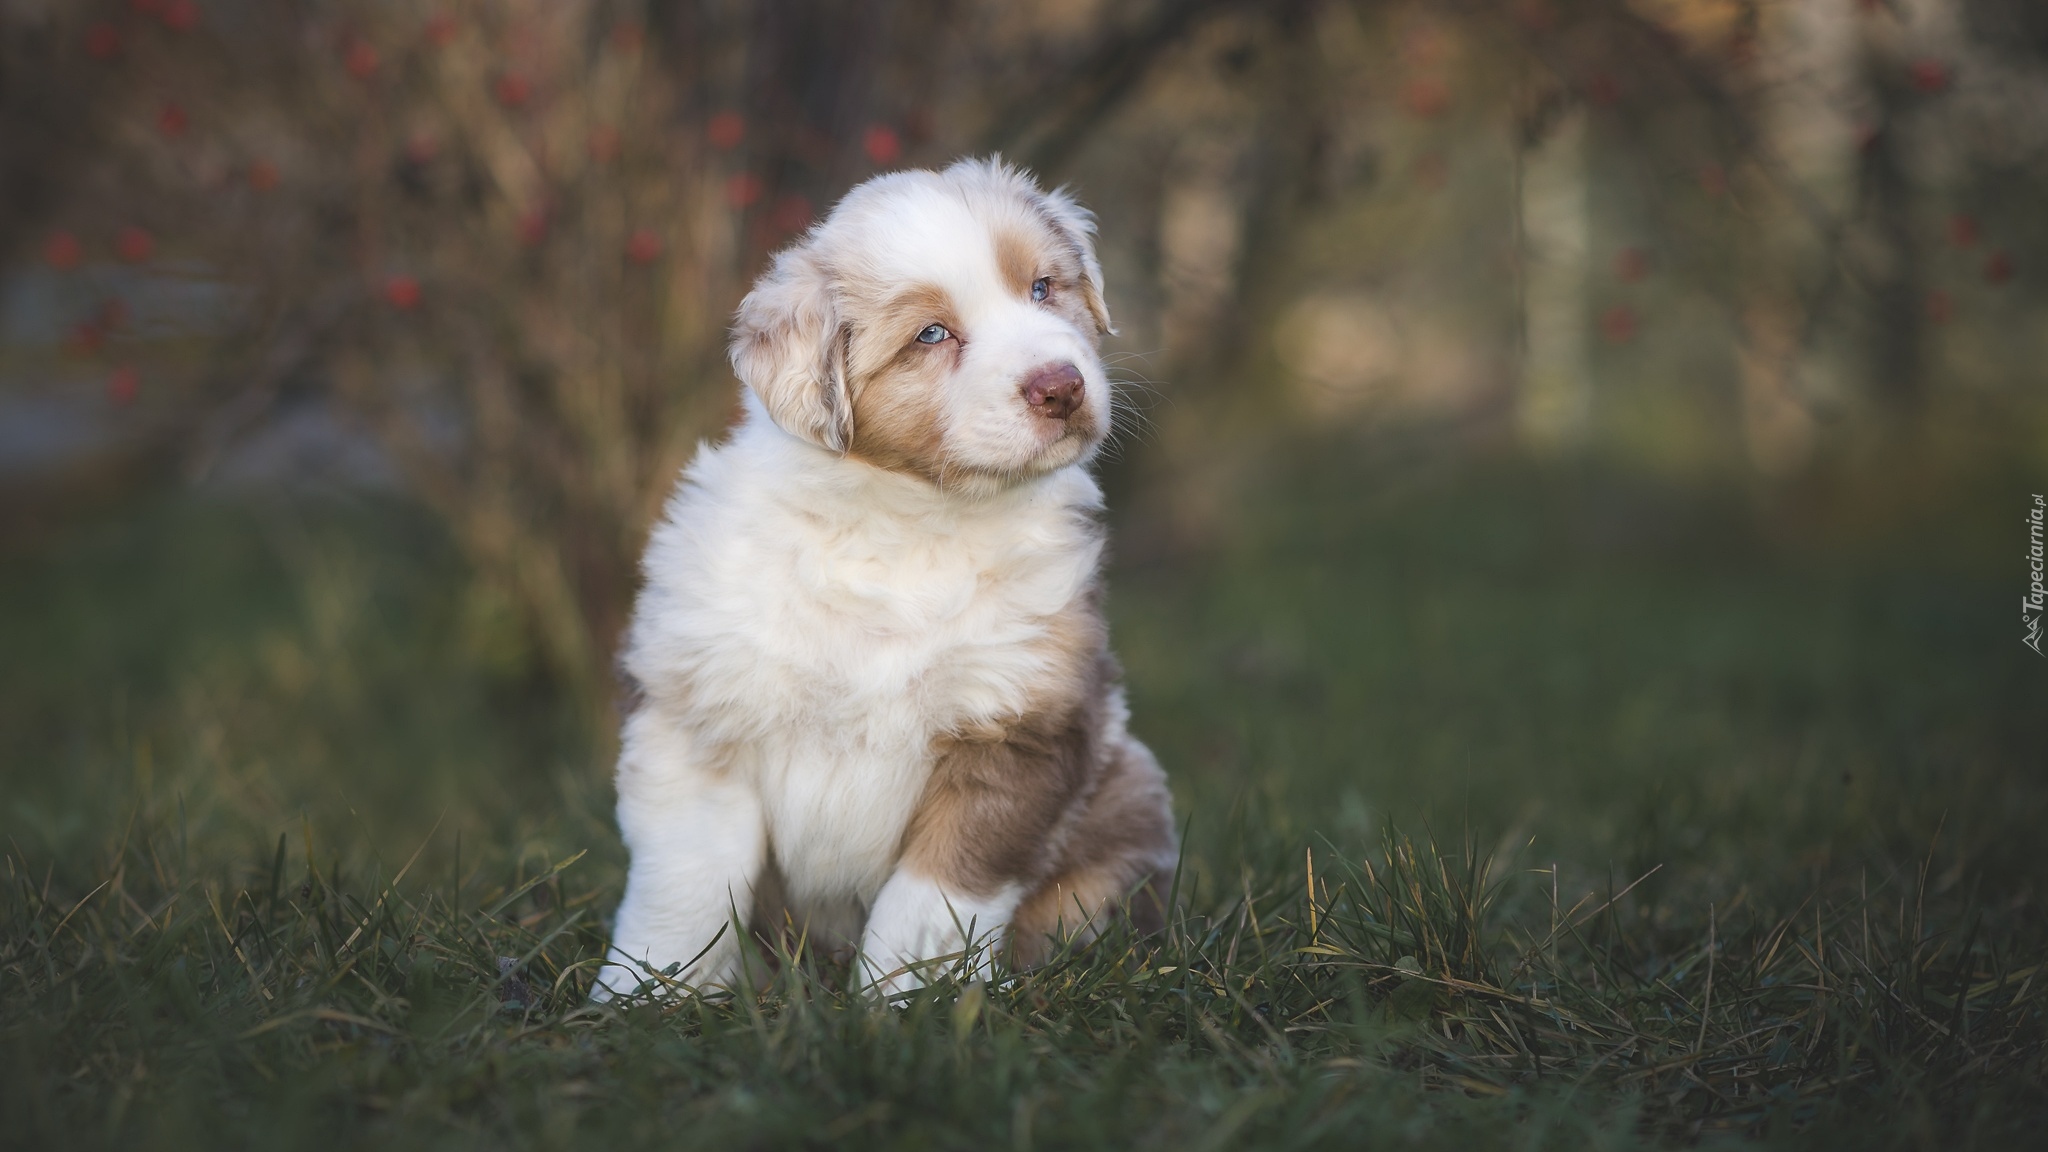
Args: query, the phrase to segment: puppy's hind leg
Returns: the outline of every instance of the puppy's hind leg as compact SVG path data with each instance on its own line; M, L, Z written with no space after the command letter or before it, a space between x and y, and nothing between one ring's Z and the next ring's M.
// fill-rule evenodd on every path
M591 998L601 1001L636 990L658 973L690 987L731 986L737 973L744 931L732 921L750 911L767 850L764 820L759 798L745 782L702 762L685 732L651 707L643 707L626 724L617 780L619 826L631 856L626 889L616 920L610 952L593 988Z
M1164 928L1178 850L1166 778L1147 748L1132 737L1123 736L1111 758L1108 773L1065 842L1066 851L1056 870L1019 904L1012 919L1011 960L1019 967L1036 966L1067 945L1086 945L1102 933L1112 920L1128 911L1132 928L1145 935Z

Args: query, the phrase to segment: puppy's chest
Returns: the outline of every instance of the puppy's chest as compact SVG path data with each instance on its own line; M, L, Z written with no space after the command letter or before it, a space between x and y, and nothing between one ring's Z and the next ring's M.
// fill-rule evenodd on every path
M1052 663L1052 622L1079 596L1092 573L1093 551L1026 555L998 547L976 548L973 541L937 539L893 548L863 547L859 538L822 543L806 542L777 549L724 573L722 593L710 609L699 675L722 683L748 683L752 689L739 704L757 723L899 755L939 734L1016 716L1039 694Z
M1059 669L1054 618L1071 610L1093 576L1096 551L1085 539L1078 548L1027 551L945 537L875 546L853 534L822 540L782 537L772 546L734 547L701 589L691 673L697 698L721 701L704 720L735 748L735 762L749 765L768 818L775 854L799 899L871 898L889 874L904 829L931 772L934 737L1012 719L1029 708Z

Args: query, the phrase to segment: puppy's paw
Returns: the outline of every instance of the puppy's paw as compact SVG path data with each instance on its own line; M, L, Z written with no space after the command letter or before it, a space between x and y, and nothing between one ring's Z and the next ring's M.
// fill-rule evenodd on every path
M861 947L861 970L873 992L885 998L920 989L943 972L964 970L964 974L984 980L993 978L996 954L1022 890L1009 884L986 898L947 891L935 881L900 871L884 888L871 911Z

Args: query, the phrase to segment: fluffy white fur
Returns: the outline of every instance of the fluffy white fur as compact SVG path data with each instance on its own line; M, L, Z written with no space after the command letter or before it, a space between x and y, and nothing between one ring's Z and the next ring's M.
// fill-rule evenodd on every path
M1108 385L1091 341L1071 323L1002 290L976 200L931 172L886 176L851 194L823 229L881 278L942 284L974 335L942 401L948 444L984 478L955 486L872 466L843 454L829 403L816 418L771 412L750 376L744 418L725 442L701 448L652 534L624 664L645 695L625 728L617 774L618 818L632 864L598 998L635 989L655 971L694 987L732 984L741 958L744 921L771 853L788 901L819 945L857 941L867 973L887 992L916 986L910 963L952 953L1003 930L1022 893L1015 885L976 899L898 866L899 844L931 770L934 736L997 724L1023 710L1052 670L1024 644L1086 590L1099 565L1101 492L1085 467L1095 442L1064 444L1017 401L1019 369L1062 358L1082 367L1089 401L1107 415Z

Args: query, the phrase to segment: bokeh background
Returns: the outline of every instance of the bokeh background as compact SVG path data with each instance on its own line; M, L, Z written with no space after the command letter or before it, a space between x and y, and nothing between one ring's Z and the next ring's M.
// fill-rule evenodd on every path
M997 151L1072 189L1098 213L1126 414L1101 467L1116 509L1112 612L1140 731L1170 769L1198 873L1227 892L1247 859L1371 837L1386 817L1562 863L1569 883L1666 865L1652 882L1720 892L1847 868L1912 873L2018 918L2035 914L2048 795L2048 666L2026 646L2027 512L2048 476L2048 9L2030 0L1110 0L845 2L6 0L0 28L0 826L23 859L82 890L135 821L173 829L192 860L261 869L281 831L349 859L400 860L438 824L433 866L594 850L581 875L602 890L623 862L609 820L615 649L648 522L690 452L733 416L724 323L764 260L870 173Z

